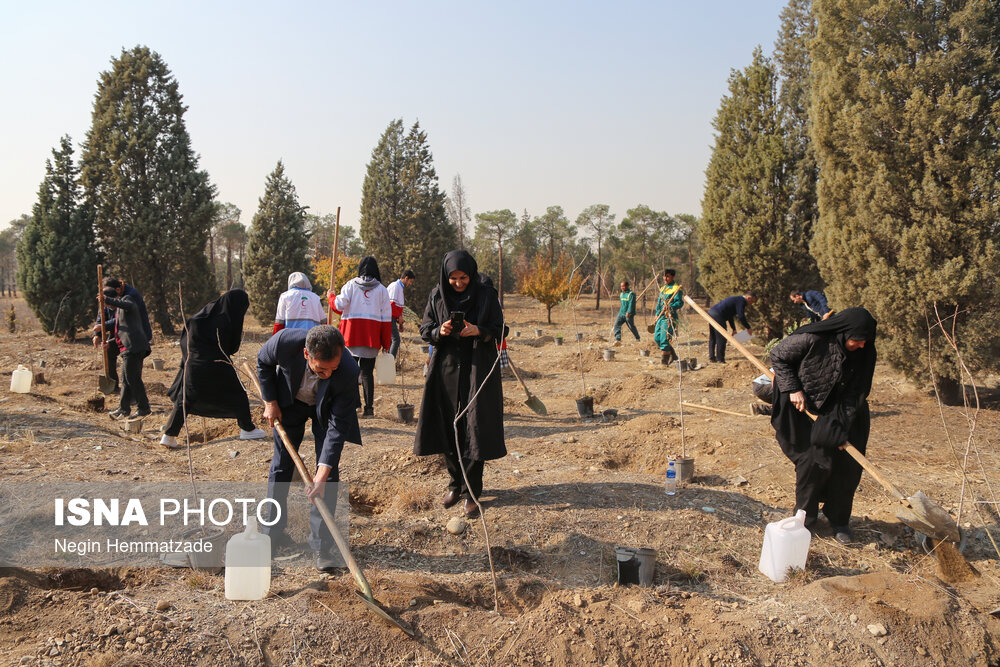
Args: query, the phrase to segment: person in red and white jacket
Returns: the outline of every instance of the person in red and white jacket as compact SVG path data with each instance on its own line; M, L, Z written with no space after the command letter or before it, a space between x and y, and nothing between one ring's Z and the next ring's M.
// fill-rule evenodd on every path
M412 285L415 279L414 271L407 269L399 279L388 286L388 292L391 304L392 314L391 336L392 342L388 353L395 357L401 341L400 333L403 329L404 323L403 315L404 299L404 288Z
M359 263L358 276L344 285L339 295L330 290L328 294L328 302L331 309L341 315L339 327L345 340L345 345L360 366L364 403L363 417L374 416L373 406L374 392L374 371L376 356L380 350L388 350L391 345L391 332L392 310L387 289L381 283L380 273L375 257L367 256Z

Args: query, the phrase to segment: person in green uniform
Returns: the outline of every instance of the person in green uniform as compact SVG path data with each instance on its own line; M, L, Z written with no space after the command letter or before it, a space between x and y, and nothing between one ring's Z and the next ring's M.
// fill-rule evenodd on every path
M665 269L663 273L664 285L660 288L656 305L657 317L654 328L654 340L662 352L661 363L668 364L677 360L678 356L670 343L676 334L678 322L678 312L683 304L681 287L675 280L675 269Z
M614 327L613 332L614 337L617 343L621 341L621 328L624 323L633 334L638 341L640 337L638 331L635 325L634 320L636 309L636 298L634 293L630 288L630 283L627 281L621 281L620 307Z

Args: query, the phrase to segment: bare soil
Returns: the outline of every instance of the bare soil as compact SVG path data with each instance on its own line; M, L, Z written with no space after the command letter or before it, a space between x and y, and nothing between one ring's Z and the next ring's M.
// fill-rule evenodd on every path
M364 446L347 445L340 472L351 488L351 546L382 604L417 630L413 640L374 617L355 595L350 574L321 575L306 558L275 563L270 595L260 602L230 602L223 595L223 575L197 570L154 568L0 570L0 663L16 665L580 665L680 664L685 665L1000 665L1000 619L988 613L1000 605L1000 563L989 536L1000 542L995 500L999 469L1000 403L995 377L984 385L960 521L968 540L963 556L976 571L968 581L954 581L894 517L894 502L870 476L864 476L855 504L854 545L839 545L824 526L813 540L806 570L777 585L756 571L765 524L788 515L793 503L793 466L780 454L767 418L750 416L752 365L737 359L682 374L638 353L655 347L640 318L641 342L626 333L613 361L603 361L613 316L587 302L576 310L555 308L550 326L540 305L509 295L510 356L549 415L535 416L513 376L503 376L507 457L487 464L483 502L500 587L496 611L482 523L474 521L457 537L444 528L457 511L437 504L448 483L440 461L411 454L415 426L395 421L395 406L403 401L400 385L376 388L376 418L362 422ZM6 481L186 480L188 454L157 445L170 403L163 393L177 369L179 351L172 339L158 335L152 356L166 360L165 371L144 370L155 413L137 434L127 434L103 412L87 411L87 400L96 394L99 357L88 341L63 342L44 335L18 302L19 332L0 334L0 384L20 362L43 371L46 381L25 395L4 393L0 401L0 473ZM883 366L875 377L870 458L906 493L922 490L955 516L958 512L969 423L963 410L939 407L928 387L914 386ZM191 419L193 475L205 481L264 480L271 454L270 441L240 442L235 421ZM651 547L658 553L653 587L618 586L614 546ZM423 358L412 324L404 332L406 400L420 406ZM670 498L662 491L667 459L683 455L695 458L695 479ZM707 329L688 314L680 347L681 357L707 358ZM250 326L237 360L251 360L269 332ZM585 391L596 399L596 419L578 418L575 401ZM681 399L743 413L744 417L692 410L679 411ZM609 422L599 416L606 407L619 410Z

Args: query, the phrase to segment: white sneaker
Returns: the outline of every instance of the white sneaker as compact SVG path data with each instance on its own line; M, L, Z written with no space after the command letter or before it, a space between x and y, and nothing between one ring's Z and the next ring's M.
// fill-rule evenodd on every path
M254 430L248 431L241 429L239 439L242 440L251 440L262 439L267 437L267 433L261 429L255 428Z
M177 441L175 437L164 434L160 440L160 444L165 446L169 449L179 449L183 448L183 445Z

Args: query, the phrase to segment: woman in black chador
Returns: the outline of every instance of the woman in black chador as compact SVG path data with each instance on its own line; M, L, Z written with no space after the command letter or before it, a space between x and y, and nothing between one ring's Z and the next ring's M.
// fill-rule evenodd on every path
M177 448L181 446L176 439L184 423L183 400L188 414L216 418L236 418L241 429L240 438L244 440L266 438L266 433L255 426L252 420L247 395L228 356L237 352L241 344L244 317L249 305L249 299L245 290L231 290L207 305L187 321L180 339L182 356L180 369L167 394L175 403L160 443L170 448ZM185 383L185 363L187 366Z
M823 321L801 327L778 344L770 353L775 376L772 422L781 449L796 467L796 509L805 509L807 528L815 529L820 502L838 541L845 543L852 541L849 526L854 496L862 474L862 467L839 447L848 441L864 454L870 430L870 415L867 402L877 357L875 346L876 322L869 312L862 308L848 308ZM814 423L807 411L818 417Z
M468 517L476 516L478 510L469 493L478 498L482 491L484 461L505 457L502 389L499 369L490 374L497 357L497 345L502 336L503 318L496 290L480 281L476 260L464 249L448 252L443 261L439 283L430 293L420 329L422 339L433 346L418 423L414 451L418 455L444 454L451 481L441 503L449 508L465 496L464 512ZM458 423L458 440L462 454L460 463L455 447L454 418L466 407L478 389L476 400ZM457 327L457 313L462 313L463 327ZM462 473L463 466L471 488L466 488Z

